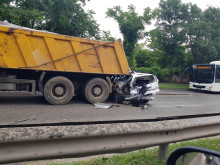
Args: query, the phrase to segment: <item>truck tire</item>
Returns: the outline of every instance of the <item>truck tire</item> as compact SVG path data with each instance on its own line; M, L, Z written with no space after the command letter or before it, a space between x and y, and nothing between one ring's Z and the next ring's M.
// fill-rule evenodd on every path
M51 78L47 81L44 87L44 97L48 103L56 105L60 105L68 103L72 98L74 94L74 88L73 84L68 78L60 76L59 76Z
M84 95L88 102L93 103L100 102L104 102L108 99L109 95L109 87L108 83L103 79L101 78L94 78L89 81L88 81L83 90Z

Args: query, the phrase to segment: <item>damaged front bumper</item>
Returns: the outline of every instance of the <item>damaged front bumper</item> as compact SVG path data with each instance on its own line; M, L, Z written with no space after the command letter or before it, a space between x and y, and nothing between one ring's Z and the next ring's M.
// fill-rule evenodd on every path
M159 92L159 89L154 89L156 90L147 91L142 98L142 100L144 100L153 101L157 92ZM136 95L130 95L125 97L125 100L130 101L139 99L138 98L139 94L134 94Z

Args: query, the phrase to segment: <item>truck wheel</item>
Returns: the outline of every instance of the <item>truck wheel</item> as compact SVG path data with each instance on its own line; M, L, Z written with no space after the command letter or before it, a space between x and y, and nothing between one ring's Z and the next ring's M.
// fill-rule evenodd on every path
M67 78L59 76L51 78L47 81L44 87L44 98L47 99L45 100L51 104L58 105L59 105L68 103L72 98L74 94L74 87L71 81Z
M86 85L84 89L84 94L86 99L91 103L101 102L105 102L108 99L109 95L109 86L108 84L104 79L100 78L93 78L95 79L91 79Z

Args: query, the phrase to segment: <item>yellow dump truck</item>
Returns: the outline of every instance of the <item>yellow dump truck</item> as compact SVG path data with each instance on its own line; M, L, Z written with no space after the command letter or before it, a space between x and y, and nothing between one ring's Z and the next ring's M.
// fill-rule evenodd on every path
M51 104L66 104L71 100L73 96L79 93L83 95L90 103L98 102L102 102L106 101L112 91L112 82L114 76L123 75L129 75L129 66L125 54L122 43L120 40L113 42L106 42L81 38L56 34L45 31L40 31L19 26L3 22L0 22L0 91L26 91L35 94L38 92L42 92L46 100Z

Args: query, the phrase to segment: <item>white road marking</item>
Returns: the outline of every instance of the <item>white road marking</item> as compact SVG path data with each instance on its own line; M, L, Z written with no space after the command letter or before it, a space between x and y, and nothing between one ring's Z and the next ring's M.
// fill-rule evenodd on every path
M203 105L159 105L157 106L158 105L152 107L201 107Z

